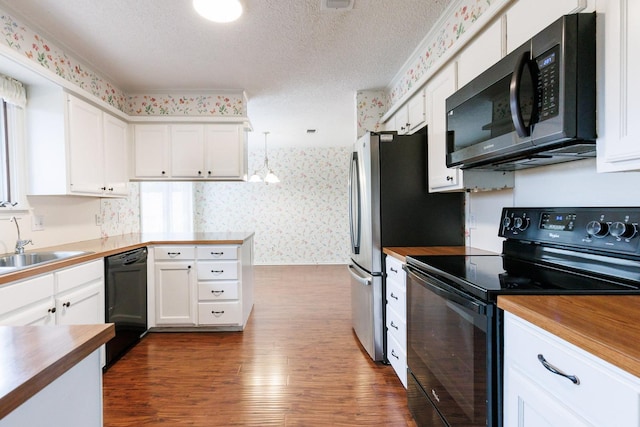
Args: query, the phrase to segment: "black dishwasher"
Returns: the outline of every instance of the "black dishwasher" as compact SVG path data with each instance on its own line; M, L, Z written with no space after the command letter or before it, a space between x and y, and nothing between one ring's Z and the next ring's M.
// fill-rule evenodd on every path
M140 340L147 330L147 248L145 247L110 256L105 258L105 322L115 324L115 336L106 345L106 370Z

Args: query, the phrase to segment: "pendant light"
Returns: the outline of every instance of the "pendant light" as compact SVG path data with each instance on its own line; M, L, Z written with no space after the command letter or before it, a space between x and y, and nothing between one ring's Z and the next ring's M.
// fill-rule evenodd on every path
M280 181L271 168L269 167L267 151L267 135L271 132L263 132L265 136L265 152L264 163L260 168L255 170L253 175L250 177L249 182L263 182L263 181L267 184L272 183L279 183ZM258 174L264 170L267 172L263 180L260 175Z
M227 23L237 20L243 12L243 7L239 0L193 0L193 6L197 13L208 20L219 23Z

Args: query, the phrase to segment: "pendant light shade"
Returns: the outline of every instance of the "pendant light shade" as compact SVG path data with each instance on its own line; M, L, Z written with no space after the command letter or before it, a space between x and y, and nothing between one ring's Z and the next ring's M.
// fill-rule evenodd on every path
M239 0L193 0L193 8L203 17L211 21L219 23L227 23L237 20L243 12L243 7Z
M263 182L263 180L266 184L275 183L279 183L280 181L273 171L269 166L267 152L267 136L270 132L263 132L265 136L265 156L263 165L258 169L255 170L253 175L250 177L249 182ZM264 179L260 176L260 172L267 171Z

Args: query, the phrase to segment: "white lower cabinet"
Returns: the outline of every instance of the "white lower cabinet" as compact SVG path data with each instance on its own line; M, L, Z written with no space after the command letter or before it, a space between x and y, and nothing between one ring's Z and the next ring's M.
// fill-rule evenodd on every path
M156 247L154 252L155 312L155 322L158 327L201 327L243 330L253 305L253 241L251 237L241 245L234 244L191 246Z
M504 425L516 427L567 426L638 426L640 419L640 379L510 313L505 313L505 332L504 351L505 355L504 378Z
M407 387L407 362L406 351L407 347L406 322L406 274L402 268L402 262L390 256L386 256L385 260L386 282L386 311L387 359L391 364L402 383L405 388Z

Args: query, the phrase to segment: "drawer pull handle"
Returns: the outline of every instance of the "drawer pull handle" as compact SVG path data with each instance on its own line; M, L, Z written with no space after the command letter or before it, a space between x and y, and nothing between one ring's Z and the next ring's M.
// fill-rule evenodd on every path
M168 256L173 258L174 257L181 255L181 252L167 252L167 254Z
M391 355L394 357L398 360L399 360L399 356L395 354L395 350L393 349L392 348Z
M221 274L224 273L224 270L211 270L211 273L217 274Z
M395 273L398 273L398 270L393 268L394 267L390 267L390 270Z
M546 360L542 354L538 354L538 359L543 366L549 371L555 374L559 375L568 379L576 385L579 385L580 383L579 379L576 376L567 374L552 365Z
M212 311L211 313L216 317L221 317L224 313L224 311Z
M390 297L396 300L398 300L398 297L393 294L393 292L391 292L390 295Z
M223 292L224 294L224 290L211 290L211 293L215 295L216 296L218 296L222 294Z
M210 254L213 256L219 257L225 254L223 253L225 252L211 252Z
M390 324L390 326L396 329L397 330L399 330L398 326L393 323L395 322L391 321Z

